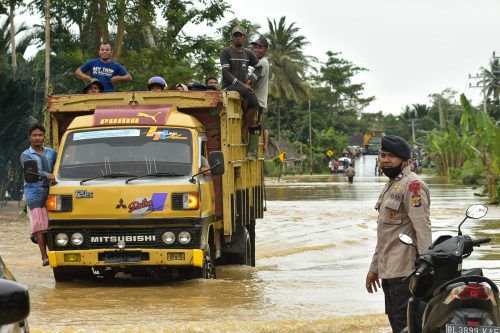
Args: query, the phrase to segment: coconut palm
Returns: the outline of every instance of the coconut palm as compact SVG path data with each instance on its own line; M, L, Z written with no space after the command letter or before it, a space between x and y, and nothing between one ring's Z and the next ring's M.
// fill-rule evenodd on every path
M269 51L268 58L270 63L271 79L269 89L270 95L277 99L278 133L278 142L280 139L280 117L281 107L289 100L297 101L301 98L309 98L309 88L305 79L305 74L310 62L315 60L315 58L304 55L303 50L305 46L309 44L304 36L298 34L300 29L293 23L287 26L286 21L286 17L282 16L278 23L274 20L268 20L269 31L266 36L269 40Z
M493 58L490 62L490 67L489 69L482 67L481 68L482 81L481 79L478 83L483 86L482 91L486 98L491 96L493 98L495 107L490 109L490 114L493 116L497 115L496 119L500 113L498 109L500 106L500 63L498 58ZM486 108L486 100L485 102L485 110Z

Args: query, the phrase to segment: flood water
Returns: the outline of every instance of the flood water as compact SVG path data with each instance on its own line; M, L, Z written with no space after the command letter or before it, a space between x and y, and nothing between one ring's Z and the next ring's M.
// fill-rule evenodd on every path
M389 332L389 326L383 311L383 293L368 294L363 285L376 240L376 211L372 208L387 179L374 175L374 156L364 156L357 160L355 182L350 185L344 175L292 176L266 179L267 196L265 218L257 222L256 267L225 266L217 268L218 279L160 283L152 281L120 280L110 282L92 281L55 284L51 269L42 267L37 245L30 243L27 219L17 217L17 204L12 204L0 209L0 255L19 282L29 287L32 307L29 321L31 332ZM455 231L468 205L483 201L473 193L479 190L450 184L443 177L423 176L431 191L431 217L434 239L441 234ZM500 283L500 208L491 206L486 217L480 220L469 220L462 228L463 232L476 237L493 237L491 243L476 250L464 263L465 268L482 267L485 275Z

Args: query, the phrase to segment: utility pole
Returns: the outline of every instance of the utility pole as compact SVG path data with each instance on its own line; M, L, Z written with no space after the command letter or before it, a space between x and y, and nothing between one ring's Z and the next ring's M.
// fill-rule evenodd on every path
M441 97L438 97L438 102L439 120L440 128L443 129L444 129L445 125L444 114L441 101L442 103Z
M407 126L411 126L412 130L412 139L414 145L416 143L415 126L418 122L418 120L416 119L411 119L407 122L409 122L409 125Z
M469 74L469 79L476 79L480 81L473 85L469 83L469 88L481 88L483 95L483 111L488 114L487 96L488 98L487 83L487 76L485 72L478 74L473 75ZM500 58L496 56L496 52L494 50L490 59L491 69L491 74L494 75L500 73L500 68L495 68L494 61L495 60ZM500 82L494 82L494 85L500 86Z

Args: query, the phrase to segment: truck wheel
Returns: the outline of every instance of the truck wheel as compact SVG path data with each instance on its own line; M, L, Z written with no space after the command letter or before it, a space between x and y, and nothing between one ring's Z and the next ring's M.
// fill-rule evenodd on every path
M250 266L252 266L252 255L253 253L252 248L252 244L249 231L245 226L243 229L243 236L241 242L241 252L239 255L239 264Z
M56 282L68 282L73 280L76 276L74 271L68 269L68 268L63 267L61 268L53 268L53 272L54 278Z
M206 249L203 266L201 268L197 267L194 268L194 278L213 279L217 278L216 277L215 258L215 253L212 249L209 244L207 244Z
M87 280L91 279L93 275L90 270L84 269L79 269L64 267L60 267L56 268L53 268L53 272L54 278L56 282L69 282L75 280Z

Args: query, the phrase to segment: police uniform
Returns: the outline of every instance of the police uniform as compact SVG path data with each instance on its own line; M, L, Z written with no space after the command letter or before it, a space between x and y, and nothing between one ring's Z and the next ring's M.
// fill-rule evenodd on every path
M382 286L385 296L385 309L394 332L400 332L406 325L406 310L408 301L411 296L407 280L403 282L403 278L410 274L416 257L415 247L402 244L399 239L399 234L403 233L408 235L414 240L419 252L423 253L431 245L432 239L430 217L430 202L429 189L419 176L410 170L410 166L406 166L397 177L388 181L380 195L375 207L379 211L377 230L377 243L369 271L377 274L382 281ZM402 157L407 160L406 150ZM387 151L395 150L390 147Z

